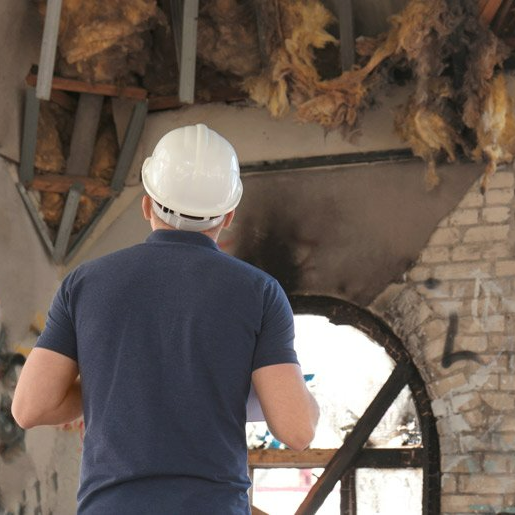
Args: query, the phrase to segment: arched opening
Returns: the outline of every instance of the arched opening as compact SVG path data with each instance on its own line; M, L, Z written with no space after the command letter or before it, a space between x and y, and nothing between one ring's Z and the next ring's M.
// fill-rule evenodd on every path
M279 443L269 439L257 450L249 450L249 464L254 476L254 503L259 509L265 492L268 496L268 504L262 508L271 513L322 514L339 513L347 515L363 515L401 513L436 515L440 512L439 448L435 422L424 383L403 344L383 322L369 312L339 299L314 296L293 296L291 302L295 315L299 356L309 385L322 408L322 416L312 449L299 452L282 449ZM301 484L293 488L284 486L283 491L290 490L290 505L274 506L270 496L281 489L282 476L276 475L277 489L272 486L272 470L296 470ZM309 347L316 347L316 351L309 353Z

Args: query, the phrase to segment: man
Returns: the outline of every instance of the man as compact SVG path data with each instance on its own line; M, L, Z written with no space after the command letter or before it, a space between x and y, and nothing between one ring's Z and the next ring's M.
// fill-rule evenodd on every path
M153 231L146 242L81 265L65 278L52 304L45 329L28 358L19 380L12 407L13 416L22 427L66 423L84 414L85 426L78 512L84 515L249 514L245 432L246 402L252 382L272 434L291 448L304 449L313 438L318 416L318 406L306 388L293 346L293 318L286 296L273 278L244 262L221 252L215 243L222 229L230 226L242 193L238 161L232 145L202 124L175 129L163 137L143 166L142 177L146 193L141 208Z

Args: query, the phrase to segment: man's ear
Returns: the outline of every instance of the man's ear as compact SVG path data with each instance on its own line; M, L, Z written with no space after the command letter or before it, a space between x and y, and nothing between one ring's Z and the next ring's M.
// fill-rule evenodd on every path
M152 208L152 200L149 195L145 194L142 199L142 208L143 216L145 220L149 221L151 220Z
M232 211L226 214L222 225L223 228L228 228L231 224L234 218L235 214L235 210L232 210Z

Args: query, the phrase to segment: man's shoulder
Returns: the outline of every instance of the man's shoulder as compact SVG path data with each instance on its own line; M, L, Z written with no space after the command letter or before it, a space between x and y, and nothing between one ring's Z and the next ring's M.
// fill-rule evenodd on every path
M136 245L124 248L84 262L77 266L69 275L72 276L81 276L87 274L103 271L109 272L109 270L116 269L127 262L133 262L141 253L143 248L143 244L136 244Z

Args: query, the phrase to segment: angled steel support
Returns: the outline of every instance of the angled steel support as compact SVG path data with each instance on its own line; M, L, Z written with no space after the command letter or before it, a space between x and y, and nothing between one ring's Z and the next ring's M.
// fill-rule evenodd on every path
M179 68L179 101L190 104L194 102L195 84L196 55L197 37L197 20L198 16L199 0L170 0L171 13L177 61Z
M70 189L67 198L59 229L57 234L55 246L53 254L54 260L58 263L62 263L64 260L68 246L73 225L77 212L81 195L85 187L80 183L74 183Z
M82 93L79 99L71 141L69 157L67 163L67 175L87 176L91 165L102 108L104 97L99 95Z
M363 446L392 403L408 382L412 372L410 365L406 363L398 363L390 376L349 435L342 446L335 454L314 486L298 509L295 515L313 515L322 505L326 497L333 489L335 485L353 465Z
M39 100L36 96L36 90L31 87L26 90L22 141L19 172L19 179L21 183L25 185L32 181L34 174L34 164L37 141L37 134L39 111L40 104Z
M111 187L114 192L120 192L123 188L131 164L144 126L148 109L148 103L146 100L139 102L134 106L130 121L125 133L123 142L111 184Z
M47 3L42 42L40 55L36 93L37 98L44 100L49 100L51 92L55 61L62 3L62 0L48 0Z
M50 238L46 224L44 223L39 214L22 183L17 183L16 185L19 192L25 205L34 224L35 225L40 237L50 254L53 254L54 248L53 244Z
M64 264L69 263L77 253L82 245L91 234L98 223L114 201L114 197L109 199L105 200L93 218L88 225L81 230L70 246L68 253L65 256L63 260Z
M355 62L355 44L354 39L353 16L352 5L351 0L343 0L338 3L338 13L340 32L340 52L342 71L346 71L351 69Z

